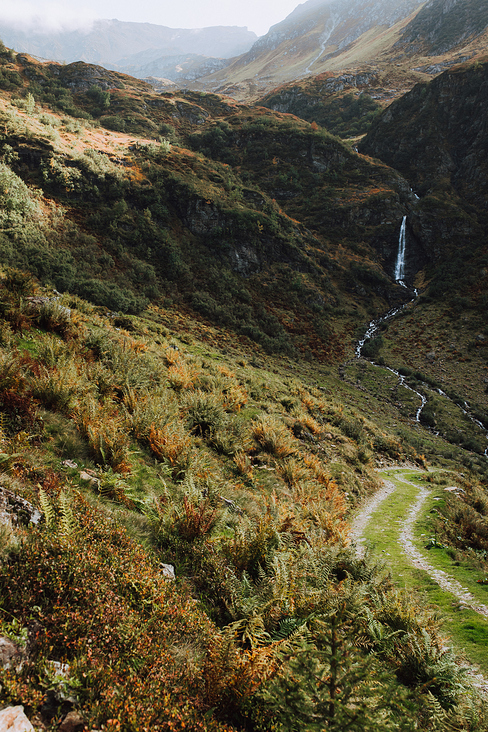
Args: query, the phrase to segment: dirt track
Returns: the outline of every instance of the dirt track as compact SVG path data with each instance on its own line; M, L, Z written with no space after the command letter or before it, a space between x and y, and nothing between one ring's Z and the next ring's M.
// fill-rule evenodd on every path
M421 485L405 479L402 475L398 473L396 480L415 486L418 490L417 500L410 507L407 518L402 527L399 536L399 542L412 565L428 573L431 578L444 590L455 596L463 607L467 607L488 618L488 607L475 599L468 589L462 586L459 582L442 570L435 569L414 546L413 528L420 515L424 503L430 492ZM365 528L375 511L386 498L399 488L393 481L384 480L383 488L367 501L352 523L351 537L357 546L360 554L364 554L364 540L362 536Z

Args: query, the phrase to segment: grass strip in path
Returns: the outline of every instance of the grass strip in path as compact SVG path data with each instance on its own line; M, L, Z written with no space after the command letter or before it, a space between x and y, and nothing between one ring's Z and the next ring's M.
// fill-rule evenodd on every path
M370 513L370 518L356 535L356 539L362 539L372 547L374 553L384 557L397 583L408 591L414 590L425 594L429 603L438 609L445 622L445 628L451 637L456 650L471 662L477 664L484 673L488 674L488 620L458 599L450 592L440 586L428 571L413 566L411 558L406 554L401 542L400 536L414 506L418 499L419 487L411 482L419 477L411 469L393 470L381 472L381 476L388 484L382 501L378 503ZM412 525L414 549L422 555L421 546L422 540L414 518ZM430 504L426 503L419 518L424 518L425 512ZM353 526L361 524L361 515ZM408 481L401 480L408 475ZM425 565L429 564L426 556Z

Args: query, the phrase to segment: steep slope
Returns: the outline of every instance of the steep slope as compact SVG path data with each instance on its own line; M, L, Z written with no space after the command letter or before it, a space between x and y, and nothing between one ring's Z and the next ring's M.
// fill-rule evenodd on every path
M450 468L441 485L458 485L461 496L447 495L436 505L447 552L484 586L487 569L487 475L485 414L474 409L481 385L458 377L455 392L444 385L458 361L477 371L486 347L459 342L483 321L485 311L462 322L455 351L425 360L426 334L435 333L437 353L457 325L445 303L436 310L424 295L397 312L376 342L379 366L354 356L355 341L370 318L415 296L392 278L402 220L430 210L432 227L442 227L447 205L458 215L462 200L454 189L432 190L419 201L401 174L302 119L199 92L155 94L141 81L85 64L43 64L0 47L0 517L0 634L16 665L0 669L0 705L21 705L38 729L69 724L114 732L189 730L196 732L263 732L281 728L313 729L326 713L327 726L360 732L469 729L486 732L487 707L471 689L436 617L415 595L401 591L383 569L349 548L347 515L362 498L378 489L376 467L402 462L426 467L426 458ZM438 269L435 252L423 251L408 224L407 286ZM486 628L477 628L461 606L455 614L477 648L481 661L486 660ZM458 245L446 237L446 253ZM388 367L402 362L401 376Z
M488 7L483 0L429 0L415 17L406 27L397 45L410 55L422 52L423 55L434 56L449 52L468 43L472 39L476 40L485 32L488 25Z
M4 52L2 82L18 90L3 94L1 155L5 165L2 203L9 213L2 224L1 261L30 271L60 291L73 292L115 312L140 312L149 303L171 303L174 308L226 329L241 343L253 342L258 349L333 365L353 355L356 342L370 320L414 296L412 291L393 281L402 221L408 214L405 280L409 287L438 272L442 281L441 258L453 263L469 227L480 227L474 215L460 212L458 202L429 195L418 201L405 178L383 163L367 158L317 126L294 117L234 103L217 96L198 92L155 94L143 82L79 63L66 66L39 63ZM436 384L445 391L455 381L481 411L487 399L476 372L483 354L483 327L474 308L461 341L452 334L449 342L462 352L473 342L479 345L469 359L433 358L428 344L418 344L418 328L449 326L450 311L424 318L425 294L392 340L384 341L381 357L419 373L435 373ZM484 432L478 425L463 439L482 453ZM59 115L37 108L34 94L65 111ZM406 392L407 401L397 401L406 419L411 413L413 397ZM443 418L447 433L459 442L459 434ZM464 248L464 268L472 267L471 252ZM450 419L464 429L462 411ZM360 385L367 372L350 377ZM474 305L481 307L481 293L474 293ZM380 338L370 347L371 354L378 353ZM96 74L105 88L93 83ZM65 117L67 109L79 119ZM392 379L385 370L380 380ZM454 298L450 309L461 306Z
M303 99L297 104L299 110L311 105L318 91L317 105L326 115L331 100L317 89L312 77L332 72L335 78L364 78L368 74L372 80L372 89L362 89L374 96L379 85L378 99L383 105L409 91L417 81L434 76L456 64L482 56L488 45L488 20L486 6L481 0L461 0L457 2L401 3L385 3L378 1L350 0L346 2L303 3L282 23L275 26L242 57L231 62L217 73L197 79L201 87L227 94L243 100L269 99L266 95L274 97L274 89L278 86L278 99L273 98L271 104L283 111L295 112L294 96L298 93ZM303 96L312 98L304 106Z
M428 369L436 380L464 393L475 403L487 405L487 372L488 358L486 324L488 266L488 175L486 115L486 102L488 86L488 64L486 60L477 64L460 66L443 73L429 84L417 85L409 94L393 103L373 125L360 147L363 152L380 158L403 173L420 197L407 218L407 247L419 241L432 263L426 270L428 287L420 303L419 314L423 326L411 334L419 349L407 352L392 345L397 338L408 339L408 328L397 322L388 339L390 344L383 356L414 369ZM440 337L436 325L443 322L443 333ZM436 405L432 409L432 418L435 423ZM486 416L481 413L481 419L486 423Z
M281 82L330 69L340 69L372 60L395 40L396 26L401 27L404 21L423 4L417 0L358 0L332 1L326 2L310 2L302 4L282 22L272 27L269 32L255 43L249 52L231 63L226 69L204 80L215 90L236 95L254 94ZM349 58L349 49L355 49Z
M459 66L442 74L429 84L419 84L408 94L390 106L375 123L372 130L361 143L361 151L379 158L403 173L412 183L418 193L424 195L444 190L456 194L463 200L464 205L475 204L483 222L488 202L488 171L486 153L488 146L488 134L486 126L486 100L488 92L488 63L486 58L474 65Z
M95 140L89 128L70 134L68 124L33 113L29 133L23 132L25 114L6 103L3 114L7 136L4 142L14 150L13 168L25 180L39 186L71 211L74 218L113 260L123 282L140 298L164 293L274 350L311 352L326 361L340 358L352 338L343 335L351 326L339 319L336 327L330 323L330 310L341 310L340 299L354 297L358 318L366 318L401 293L386 272L392 271L400 223L412 195L401 177L382 165L368 162L334 137L292 117L229 103L216 96L196 93L155 95L142 83L92 66L39 64L20 56L16 72L41 99L58 98L62 108L74 110L80 117L94 116L106 127L120 134ZM81 263L76 248L72 248L64 275L45 256L40 267L40 252L21 245L14 256L55 283L58 289L72 289L108 304L128 298L106 293L98 265L78 271ZM176 144L147 141L137 146L123 131L158 138L162 133ZM143 260L150 266L151 277L138 276ZM228 299L229 289L238 296L238 303ZM42 138L42 146L33 139L34 133ZM292 298L288 285L294 281Z
M382 108L403 93L407 92L418 80L419 74L393 67L379 68L368 67L363 70L339 73L327 72L302 80L282 85L260 99L258 103L276 111L293 114L311 122L315 122L333 133L345 138L363 134L368 131L372 121Z
M350 718L350 695L342 699L344 673L354 680L357 732L377 732L380 714L384 731L431 729L432 708L449 727L468 731L474 714L480 732L480 704L433 613L415 594L402 592L385 573L383 565L360 558L348 545L346 511L377 486L373 460L408 459L425 462L408 443L416 430L404 431L402 439L346 406L358 398L349 386L306 365L286 363L283 359L259 359L221 332L203 327L171 308L153 307L140 318L115 315L68 294L61 298L49 288L39 288L27 274L8 269L1 276L0 411L2 419L2 537L0 569L0 637L11 668L0 668L0 704L22 707L38 729L70 724L122 732L189 730L193 732L259 732L298 715L306 730L332 697L335 719ZM341 687L309 685L309 666L329 674L328 637L341 661ZM482 525L484 486L455 473L476 506L469 521ZM298 712L292 695L278 693L292 670L294 690L311 701ZM375 691L379 684L389 692L387 710ZM487 564L480 558L476 578ZM319 378L320 389L309 385Z

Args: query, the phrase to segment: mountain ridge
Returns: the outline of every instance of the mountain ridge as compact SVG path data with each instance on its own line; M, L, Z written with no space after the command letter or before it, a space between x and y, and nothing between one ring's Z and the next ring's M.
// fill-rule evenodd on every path
M130 56L153 49L160 49L160 56L195 53L205 56L222 57L236 56L244 51L257 37L255 33L242 27L217 26L198 29L175 29L154 24L113 20L95 20L92 28L79 31L65 31L52 34L34 30L23 32L13 27L0 23L0 35L6 44L23 52L55 61L74 62L80 60L101 65L110 64L120 66L121 59L127 66L132 63L127 57L127 51L131 48Z

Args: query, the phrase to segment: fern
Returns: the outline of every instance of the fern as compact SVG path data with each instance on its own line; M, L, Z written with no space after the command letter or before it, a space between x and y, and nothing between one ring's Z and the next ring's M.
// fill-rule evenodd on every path
M56 514L55 509L46 492L41 488L39 490L39 499L41 507L41 510L44 516L47 528L51 530L55 528L56 524Z
M66 537L70 536L75 532L76 523L72 503L69 496L62 490L59 499L60 518L59 525L59 533Z
M39 490L39 500L41 508L48 530L55 532L58 535L65 538L73 535L76 527L76 521L71 499L67 493L61 490L57 504L54 499L50 499L47 493L40 487Z
M273 641L280 641L287 640L293 637L297 632L301 630L306 623L307 622L303 619L292 617L287 617L282 619L277 629L271 635Z

